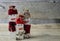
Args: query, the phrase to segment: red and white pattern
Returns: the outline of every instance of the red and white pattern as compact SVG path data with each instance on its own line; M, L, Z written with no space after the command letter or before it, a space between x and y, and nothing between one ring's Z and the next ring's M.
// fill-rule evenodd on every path
M9 15L9 22L15 22L16 20L16 14L14 15Z

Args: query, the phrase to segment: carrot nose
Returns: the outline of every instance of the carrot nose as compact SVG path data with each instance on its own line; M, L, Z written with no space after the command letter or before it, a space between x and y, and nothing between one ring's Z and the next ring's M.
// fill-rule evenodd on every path
M24 28L19 28L19 30L22 30Z

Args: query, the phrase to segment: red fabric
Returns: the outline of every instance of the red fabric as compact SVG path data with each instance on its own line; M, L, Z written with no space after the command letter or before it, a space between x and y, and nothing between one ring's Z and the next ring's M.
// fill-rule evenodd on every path
M9 28L8 28L10 32L12 32L16 31L15 25L17 24L14 22L9 22Z
M30 32L31 25L24 25L25 34L31 33Z
M17 10L16 9L12 12L15 12L12 14L18 14Z
M16 20L16 24L24 24L25 22L21 19L23 18L17 18Z
M18 14L17 10L9 9L8 11L8 15L17 14Z

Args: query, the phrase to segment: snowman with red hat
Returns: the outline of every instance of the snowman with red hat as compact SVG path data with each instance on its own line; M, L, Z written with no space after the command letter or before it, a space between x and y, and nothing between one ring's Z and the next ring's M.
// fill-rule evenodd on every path
M15 7L17 6L12 5L10 6L9 7L8 13L9 23L9 27L8 28L10 32L10 35L11 39L15 39L15 38L16 26L15 28L16 24L16 21L15 23L16 19L16 16L18 13L17 9Z
M22 15L18 15L16 19L16 40L20 40L24 39L24 32L25 34L24 27L25 21L24 20L24 16Z

